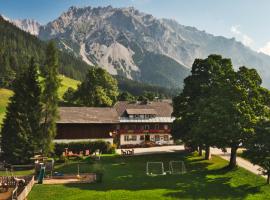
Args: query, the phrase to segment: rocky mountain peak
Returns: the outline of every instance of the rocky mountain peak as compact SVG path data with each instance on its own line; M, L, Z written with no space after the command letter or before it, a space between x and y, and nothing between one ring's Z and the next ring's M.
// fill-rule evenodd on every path
M195 58L204 58L211 54L221 54L222 56L232 58L233 64L237 67L242 65L251 66L257 69L263 78L265 85L270 85L270 57L266 55L257 53L234 39L229 39L222 36L215 36L204 31L199 30L195 27L181 25L177 21L169 19L159 19L149 14L141 12L133 7L121 8L114 8L110 6L104 7L78 7L72 6L53 21L39 28L39 32L35 29L38 25L31 21L18 22L17 24L24 30L37 34L42 40L55 39L61 49L82 58L85 62L91 65L97 65L109 71L110 73L124 76L133 79L143 79L147 73L154 74L162 81L156 81L154 76L150 76L150 82L159 84L162 82L162 86L174 85L177 81L178 77L182 77L181 73L185 74L192 65Z

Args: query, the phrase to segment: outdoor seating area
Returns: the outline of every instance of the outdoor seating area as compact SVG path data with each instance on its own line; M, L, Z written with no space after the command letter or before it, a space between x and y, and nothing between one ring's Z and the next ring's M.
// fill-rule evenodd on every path
M67 148L66 147L64 152L62 152L62 154L63 156L68 158L77 157L89 156L95 159L96 160L100 160L100 156L102 155L102 152L98 149L93 152L92 152L89 150L80 151L77 153L76 151L76 153L72 151L71 151Z

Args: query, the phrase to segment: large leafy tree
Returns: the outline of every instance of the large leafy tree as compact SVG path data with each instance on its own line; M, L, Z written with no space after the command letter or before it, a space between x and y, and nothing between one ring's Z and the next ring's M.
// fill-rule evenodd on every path
M263 174L267 175L267 182L269 185L270 181L270 121L265 119L262 119L257 125L255 131L256 129L256 133L252 136L254 137L250 138L246 144L247 150L245 153L246 155L253 164L257 164L261 166Z
M31 156L33 156L35 151L39 149L40 128L41 116L42 105L41 104L41 89L38 80L37 67L35 64L33 59L31 59L29 68L22 73L17 75L13 85L14 90L14 94L11 98L10 102L7 108L7 111L2 130L1 146L3 151L3 156L4 160L10 163L26 163L30 161Z
M48 43L46 51L46 59L42 74L44 78L43 81L43 88L44 86L42 99L43 105L43 115L42 132L42 136L40 139L41 147L43 154L47 154L53 151L53 145L52 141L56 135L56 122L58 118L58 100L59 102L58 93L58 89L60 85L60 81L58 77L58 69L59 67L57 50L55 45L52 41Z
M107 72L101 68L90 68L85 80L80 84L76 93L75 94L76 103L80 105L87 106L112 106L116 101L119 93L116 79L115 79Z
M216 87L217 82L221 82L227 79L233 71L232 65L230 59L224 59L218 55L211 55L206 59L196 59L193 64L192 68L191 75L187 77L184 81L185 85L183 90L181 94L174 98L173 105L174 109L173 114L177 119L173 124L173 136L176 138L181 138L185 142L190 145L202 147L206 148L206 159L210 159L210 146L214 145L214 139L211 135L212 133L209 128L205 123L211 123L205 117L208 111L207 107L209 103L209 97L212 95L213 91L212 89Z
M262 81L255 69L249 69L245 67L240 67L238 71L234 73L234 75L223 84L220 84L219 87L215 88L217 94L215 100L217 106L212 109L212 113L222 112L222 114L217 118L216 116L215 121L221 126L215 131L219 134L216 135L217 139L217 147L224 147L229 146L231 149L231 154L229 166L232 168L236 166L236 162L237 150L240 146L254 134L254 128L259 119L264 115L264 103L262 100L261 90L262 90L261 86Z
M206 60L195 60L192 70L192 75L185 80L185 87L183 92L174 100L174 114L178 120L174 123L177 128L173 135L187 139L192 143L202 145L206 147L206 158L209 158L209 146L216 146L220 148L231 147L231 154L229 166L232 167L236 166L236 152L240 145L244 143L254 132L254 127L258 119L263 113L263 107L264 107L260 93L261 89L261 79L255 70L242 67L236 72L233 69L230 59L223 59L221 56L211 55Z
M259 95L259 100L261 107L257 110L259 111L259 115L257 118L257 122L255 126L255 130L249 139L244 141L244 145L246 148L245 154L252 163L260 165L262 167L262 171L264 175L267 175L267 182L269 185L270 181L270 119L270 91L267 89L261 87L257 91Z

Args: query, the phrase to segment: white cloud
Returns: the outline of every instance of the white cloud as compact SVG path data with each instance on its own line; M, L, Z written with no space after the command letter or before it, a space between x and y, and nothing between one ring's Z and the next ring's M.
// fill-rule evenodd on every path
M246 46L250 47L252 46L254 42L253 39L244 33L240 31L240 25L234 25L236 26L232 26L230 30L236 37L238 39Z
M267 42L263 47L258 50L258 51L268 55L270 55L270 42Z

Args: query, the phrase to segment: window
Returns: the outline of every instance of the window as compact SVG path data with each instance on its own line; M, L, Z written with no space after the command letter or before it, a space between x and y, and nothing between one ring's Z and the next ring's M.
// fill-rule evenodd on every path
M143 119L144 117L143 113L142 115L141 113L140 118Z
M159 124L155 124L155 130L158 130L159 128Z
M133 119L134 117L134 115L128 115L130 116L128 117Z
M124 141L136 141L137 140L137 136L135 135L125 135L124 137Z
M135 118L139 118L139 115L135 114L135 116L134 114Z
M141 141L145 140L145 136L144 135L140 135L140 139Z
M168 129L168 125L164 125L164 130L167 130Z
M129 136L128 135L124 135L124 141L129 141Z
M160 136L159 135L155 135L155 141L160 141Z
M132 141L136 141L137 140L137 136L136 135L132 135L131 139Z
M120 125L117 125L116 128L118 131L120 129Z
M168 135L164 135L164 141L168 141L169 140L169 136Z
M150 129L149 125L145 125L144 128L144 130L149 130Z

